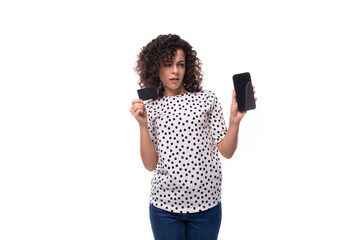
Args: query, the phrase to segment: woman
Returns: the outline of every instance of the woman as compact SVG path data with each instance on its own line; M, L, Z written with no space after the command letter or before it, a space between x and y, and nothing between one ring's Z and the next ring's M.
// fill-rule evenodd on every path
M140 154L145 168L154 172L152 183L150 201L150 217L153 233L156 240L185 239L208 240L217 239L221 222L221 167L218 152L228 159L232 157L237 147L239 125L246 112L239 112L235 96L235 91L233 91L230 113L229 128L226 127L221 106L217 98L213 92L201 88L202 79L201 63L191 45L176 35L161 35L154 39L140 51L135 69L139 76L139 84L141 88L153 86L157 86L159 97L145 103L139 99L133 99L130 111L138 122L140 130Z

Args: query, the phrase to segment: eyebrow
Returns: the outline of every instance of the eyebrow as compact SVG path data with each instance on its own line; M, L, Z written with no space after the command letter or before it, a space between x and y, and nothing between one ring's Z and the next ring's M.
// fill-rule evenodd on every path
M172 63L172 61L166 60L165 59L164 63ZM185 62L185 60L184 60L180 60L176 63Z

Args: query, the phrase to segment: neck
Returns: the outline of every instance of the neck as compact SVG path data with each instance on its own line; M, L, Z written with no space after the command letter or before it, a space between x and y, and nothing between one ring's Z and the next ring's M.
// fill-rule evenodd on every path
M186 93L189 92L184 88L180 89L172 90L166 89L164 90L164 94L162 95L167 96L174 96Z

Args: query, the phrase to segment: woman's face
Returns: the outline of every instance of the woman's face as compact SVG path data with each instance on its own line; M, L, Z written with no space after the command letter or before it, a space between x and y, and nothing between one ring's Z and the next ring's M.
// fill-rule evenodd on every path
M160 79L164 88L164 94L165 96L170 95L176 95L181 94L186 92L185 88L183 85L183 80L185 73L185 55L183 49L179 49L175 52L175 56L173 58L172 62L170 61L166 61L162 62L160 67L159 74Z

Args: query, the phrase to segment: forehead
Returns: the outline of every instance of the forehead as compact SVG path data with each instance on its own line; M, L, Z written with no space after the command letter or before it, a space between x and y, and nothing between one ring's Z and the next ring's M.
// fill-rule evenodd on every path
M182 60L185 61L185 54L183 50L182 49L178 49L174 52L174 56L169 56L163 60L166 62L170 62L172 61L177 62Z

